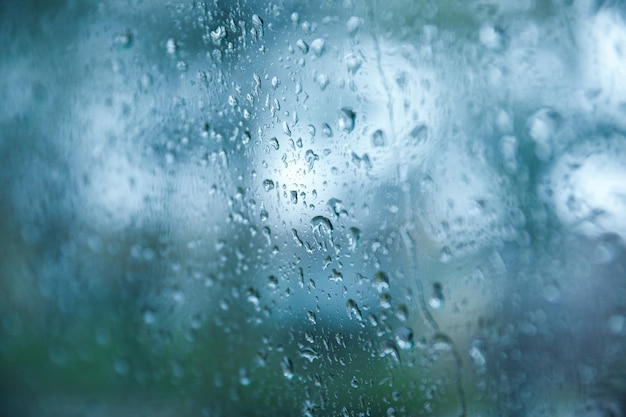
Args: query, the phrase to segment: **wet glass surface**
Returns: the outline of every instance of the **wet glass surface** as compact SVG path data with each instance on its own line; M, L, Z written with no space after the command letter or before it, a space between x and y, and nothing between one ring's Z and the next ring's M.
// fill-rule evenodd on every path
M588 416L624 416L626 408L626 11L619 1L564 0L210 1L8 1L0 3L0 410L2 416Z

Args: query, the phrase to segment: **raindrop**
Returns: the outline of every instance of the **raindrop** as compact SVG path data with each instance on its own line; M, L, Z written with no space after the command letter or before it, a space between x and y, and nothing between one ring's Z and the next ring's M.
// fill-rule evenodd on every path
M404 304L400 304L395 310L395 314L396 316L399 320L405 322L408 318L408 309L406 305Z
M317 325L317 318L315 312L309 310L307 313L307 317L310 323L315 325L316 323Z
M293 379L294 375L293 364L291 360L287 357L283 357L283 358L281 362L281 367L283 376L289 380Z
M354 35L363 23L361 18L360 18L356 16L351 16L346 23L346 28L348 32L350 35Z
M313 152L314 151L310 149L305 152L305 160L308 166L309 171L313 170L315 162L319 160L319 156Z
M239 370L239 383L244 386L246 386L250 385L251 381L251 380L248 375L248 371L245 367L241 367Z
M376 290L379 293L386 292L389 288L389 279L386 273L382 271L377 271L374 275L373 279L372 280L372 285Z
M323 52L325 47L325 43L324 39L320 38L318 38L312 41L310 46L316 56L320 57L321 56Z
M380 129L378 129L372 134L371 139L372 145L376 147L381 147L385 145L386 143L386 139L384 131Z
M432 289L430 298L429 298L428 302L431 308L436 309L441 309L445 306L445 301L441 284L437 282L432 285Z
M298 39L296 43L296 46L300 49L303 54L307 54L309 50L309 46L306 42L301 39Z
M257 14L253 14L252 18L252 22L254 26L255 26L259 34L263 35L263 21Z
M323 123L321 130L323 136L328 137L332 137L333 135L332 129L331 128L327 123Z
M358 321L362 321L362 315L360 310L356 302L352 299L348 299L346 306L348 317L352 319L352 318L356 318Z
M469 350L469 354L473 361L475 366L480 367L481 367L485 366L486 362L486 361L485 357L479 346L479 342L475 342L470 348Z
M175 54L178 46L176 41L172 38L169 38L166 42L166 49L167 53L171 55Z
M210 35L211 39L215 45L219 46L221 42L226 36L226 30L224 26L219 26L214 30L210 32Z
M272 289L276 289L278 285L278 280L276 276L272 275L271 274L268 278L268 286Z
M263 181L263 186L265 190L265 191L269 191L275 188L275 186L274 182L270 179L267 179Z
M332 239L333 226L329 219L323 216L316 216L311 220L311 224L313 231L314 235L318 236L323 238Z
M384 293L379 296L379 301L381 308L386 309L392 308L391 307L391 297L388 293Z
M246 296L247 301L254 305L257 309L259 306L260 297L258 292L255 288L251 287L249 287L247 291Z
M145 324L150 325L154 324L156 321L156 315L154 310L150 309L146 309L143 314L143 320Z
M124 32L116 35L114 42L117 46L119 46L123 48L130 48L132 45L132 35L128 30Z
M321 73L316 77L316 81L322 91L327 87L329 83L329 79L327 75L323 73Z
M319 359L319 356L317 352L313 348L309 347L305 347L300 350L299 355L310 362L312 362L316 359Z
M399 354L398 349L394 341L390 339L388 339L381 342L380 347L380 351L379 356L382 357L390 356L396 363L400 363L400 358Z
M348 241L349 247L351 251L355 251L358 245L360 238L361 230L355 227L351 227L348 232Z
M395 334L395 339L398 347L404 350L409 350L413 348L414 344L413 340L414 336L412 329L408 327L400 327Z
M444 333L437 333L433 338L432 343L432 347L434 350L445 351L449 351L453 349L453 345L452 341L449 336Z
M333 268L331 273L330 278L329 276L330 281L337 282L343 281L343 274L339 271Z
M270 144L274 150L278 150L280 146L277 138L276 137L272 137L270 140Z
M348 54L345 59L346 65L347 68L350 73L355 74L360 68L362 64L362 63L361 59L357 56L353 54Z
M283 123L283 131L287 136L291 136L291 134L292 134L287 122L285 120Z
M342 107L339 112L339 119L338 123L340 129L348 133L352 132L354 130L355 124L356 113L352 109L347 107Z

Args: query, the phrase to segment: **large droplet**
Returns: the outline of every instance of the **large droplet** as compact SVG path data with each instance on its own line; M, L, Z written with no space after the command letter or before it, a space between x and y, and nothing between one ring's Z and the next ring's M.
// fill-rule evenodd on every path
M374 275L373 279L372 280L372 285L376 290L379 293L381 293L388 290L389 288L389 279L386 273L382 271L377 271Z
M400 363L400 358L399 354L398 349L394 341L390 339L388 339L381 342L379 356L382 357L390 356L396 363Z
M311 220L311 224L314 229L317 230L323 231L324 233L329 235L332 234L333 228L331 221L327 218L323 216L316 216Z
M311 42L310 49L314 52L316 56L320 57L324 51L325 43L324 39L320 38L317 38Z
M312 362L316 359L319 359L319 355L318 355L317 351L310 347L302 347L304 348L300 349L299 356L311 362Z
M291 360L287 357L283 357L282 361L281 362L281 367L283 375L283 376L289 380L293 379L294 375L293 364Z
M265 190L265 191L269 191L273 189L274 189L275 185L273 181L271 179L267 179L263 181L263 186Z
M430 298L429 298L428 302L431 308L436 309L442 309L445 304L445 300L441 284L437 282L432 285L432 289Z
M339 112L339 119L338 123L340 129L348 133L352 132L354 130L355 124L356 113L352 109L347 107L342 107Z
M356 302L352 299L348 299L346 306L348 317L352 319L353 318L357 319L358 321L362 321L362 314Z
M400 327L395 334L395 339L398 347L404 350L409 350L413 348L414 344L413 339L414 335L412 329L408 327Z
M386 141L386 139L384 131L380 129L378 129L372 134L371 139L372 145L376 147L381 147L385 145Z

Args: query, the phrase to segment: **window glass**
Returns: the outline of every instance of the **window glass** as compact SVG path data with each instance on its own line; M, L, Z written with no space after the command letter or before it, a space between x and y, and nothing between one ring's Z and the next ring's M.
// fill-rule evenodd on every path
M502 416L624 416L626 404L626 10L620 1L578 0L319 0L222 0L8 1L0 3L0 414L10 416Z

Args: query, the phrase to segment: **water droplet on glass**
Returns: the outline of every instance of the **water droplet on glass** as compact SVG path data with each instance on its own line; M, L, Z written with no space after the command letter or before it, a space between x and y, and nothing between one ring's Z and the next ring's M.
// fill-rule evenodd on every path
M380 351L379 356L382 357L390 356L396 363L400 363L400 358L397 346L393 340L388 339L381 342L380 347Z
M400 304L395 310L395 314L396 316L399 320L405 322L408 318L408 309L406 305L404 304Z
M469 354L473 361L475 366L479 367L483 367L486 363L486 359L480 347L480 343L476 341L475 341L469 350Z
M327 87L329 83L329 79L327 75L323 73L317 74L316 81L318 85L322 91Z
M278 286L278 280L276 276L274 275L270 275L268 278L268 286L272 289L276 289Z
M308 166L309 171L313 170L315 162L319 160L319 156L313 152L314 151L310 149L306 151L305 156L305 160Z
M348 232L348 239L349 249L354 252L357 248L360 238L361 230L355 227L351 227Z
M143 320L145 324L150 325L154 324L156 321L156 314L154 310L150 309L146 309L143 314Z
M379 293L386 292L389 288L389 279L386 273L382 271L377 271L374 275L372 281L372 285L376 290Z
M376 147L381 147L385 145L386 143L386 139L384 131L380 129L378 129L372 134L371 139L372 145Z
M309 310L307 313L307 317L310 323L313 324L317 324L317 318L315 312Z
M325 47L325 43L324 39L320 38L317 38L311 42L310 48L312 49L316 56L320 57L321 56L323 52Z
M132 45L132 35L129 31L125 31L125 32L117 34L114 41L116 45L121 47L124 48L130 48Z
M352 16L347 20L346 24L346 28L348 32L350 35L354 35L363 23L361 18L360 18L356 16Z
M395 338L398 348L405 350L409 350L413 348L414 344L413 339L414 335L412 329L408 327L400 327L395 334Z
M294 375L293 364L291 360L287 357L283 357L281 361L281 367L283 376L289 380L293 379Z
M356 302L352 299L348 299L347 303L346 301L346 306L348 317L352 319L353 318L357 319L358 321L362 321L362 315L360 310Z
M355 74L360 68L362 64L362 60L357 56L353 54L350 54L345 57L345 61L347 69L350 73Z
M274 182L270 179L267 179L263 181L263 186L265 190L265 191L269 191L275 188L275 186Z
M299 355L310 362L312 362L316 359L320 359L318 354L313 348L309 347L305 347L300 350Z
M222 40L226 37L226 28L223 26L218 26L216 29L210 32L210 36L212 41L213 41L214 45L218 46L220 45Z
M428 301L431 308L436 309L441 309L445 306L445 301L441 284L439 283L434 283L432 286L431 295Z
M328 137L332 137L333 135L333 133L331 127L327 123L323 123L321 130L323 136Z
M166 42L166 50L168 54L172 55L176 53L177 47L177 43L173 38L169 38Z
M291 136L291 134L292 134L288 124L285 120L283 123L283 131L287 136Z
M309 50L309 45L304 41L302 39L298 39L296 43L296 45L300 50L303 54L307 54Z
M270 140L270 145L274 150L278 150L280 146L279 143L278 139L276 137L272 137Z
M263 24L265 23L263 21L257 14L253 14L252 18L252 22L253 24L262 35Z
M329 280L335 282L343 281L343 274L339 271L333 268L330 277L329 275Z
M244 386L246 386L250 385L251 381L248 375L248 370L244 367L243 367L239 369L239 383Z
M352 132L355 126L355 122L356 114L352 109L347 107L342 107L339 112L339 119L338 123L340 129L348 133Z
M247 301L251 303L255 308L259 308L260 297L258 292L255 288L251 287L249 287L246 293L246 297Z
M317 238L318 237L322 239L327 239L332 241L333 226L329 219L323 216L316 216L311 220L311 224L314 235Z
M391 308L391 295L387 293L384 293L379 296L379 303L382 309L387 309Z
M438 333L433 337L432 344L432 348L435 350L444 351L448 351L452 350L454 346L449 336L444 333Z

